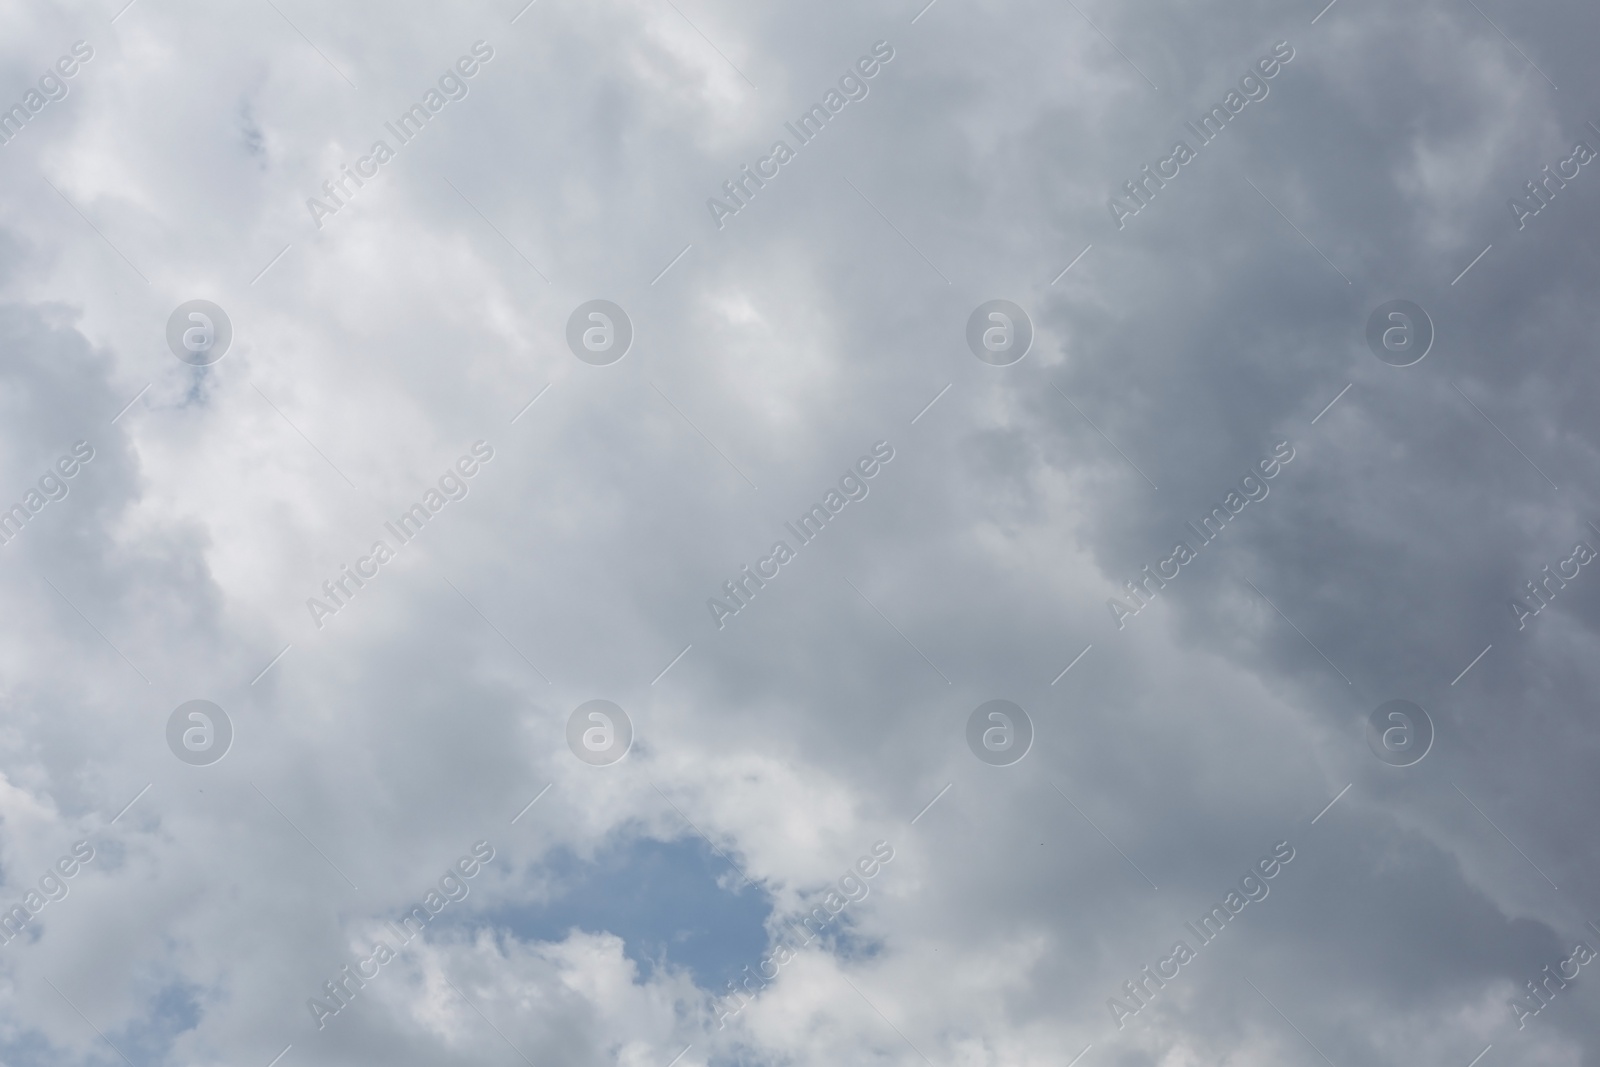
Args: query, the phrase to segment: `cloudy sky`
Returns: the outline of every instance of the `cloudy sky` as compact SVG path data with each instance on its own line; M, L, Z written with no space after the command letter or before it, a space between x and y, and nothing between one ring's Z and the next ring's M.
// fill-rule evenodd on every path
M473 0L453 5L71 0L0 6L0 884L0 1064L34 1065L995 1065L1121 1067L1592 1064L1600 1060L1600 858L1592 833L1600 761L1600 433L1594 286L1600 275L1600 10L1570 1L927 0L753 5L721 0Z

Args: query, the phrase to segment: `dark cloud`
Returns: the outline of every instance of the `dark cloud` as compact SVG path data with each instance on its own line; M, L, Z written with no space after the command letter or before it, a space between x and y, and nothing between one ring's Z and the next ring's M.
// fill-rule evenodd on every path
M17 1062L157 1062L393 1062L746 1063L884 1061L1316 1063L1582 1060L1595 1043L1587 967L1521 1028L1508 1001L1597 930L1592 655L1600 602L1591 565L1550 579L1581 541L1599 551L1592 344L1594 163L1543 188L1548 203L1520 220L1506 202L1600 134L1587 47L1597 16L1574 6L1163 5L985 3L772 9L676 3L330 11L289 3L230 22L194 5L67 10L21 27L0 62L18 87L80 37L97 58L11 145L0 244L0 502L19 501L80 438L95 456L0 552L8 604L0 669L0 864L9 901L77 839L101 855L1 956L0 1040ZM319 1026L307 1006L476 841L496 850L471 893ZM878 841L896 852L859 900L720 1030L711 1002ZM305 206L480 39L495 56L320 228ZM1107 1006L1281 842L1296 856L1122 1028ZM720 228L706 204L881 41L894 55ZM235 342L222 362L195 369L166 350L166 317L193 298L226 308ZM627 759L594 767L567 749L568 715L589 699L617 701L635 731ZM196 767L167 751L167 717L194 698L225 707L235 733L225 759ZM1425 360L1398 368L1367 349L1368 316L1396 298L1424 307L1435 335ZM595 298L624 307L635 339L623 360L597 366L567 351L567 316ZM1035 340L1022 361L998 367L968 351L968 316L995 298L1026 308ZM1024 708L1035 736L1021 762L996 767L967 749L968 715L995 698ZM1396 768L1369 748L1369 715L1394 697L1421 705L1435 733L1422 762ZM387 527L479 441L494 455L405 545ZM878 441L895 454L808 544L789 530ZM783 539L795 553L721 627L706 603ZM382 538L398 550L361 584L343 574ZM1205 145L1188 127L1217 104L1238 113ZM1161 586L1147 576L1184 541L1192 554ZM1232 517L1207 544L1190 526L1220 506ZM331 618L306 607L342 582Z

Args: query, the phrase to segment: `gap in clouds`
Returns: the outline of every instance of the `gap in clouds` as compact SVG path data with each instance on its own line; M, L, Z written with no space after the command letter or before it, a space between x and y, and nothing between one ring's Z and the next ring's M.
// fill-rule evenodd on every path
M526 940L561 941L574 926L589 933L609 932L623 939L626 956L639 967L642 980L648 981L659 967L686 968L700 987L719 991L747 965L759 960L768 944L765 923L773 908L770 893L752 889L729 864L697 836L667 841L629 836L615 838L587 861L563 846L548 853L532 876L540 902L500 907L481 918Z
M141 1014L135 1016L124 1026L107 1032L105 1036L115 1048L138 1064L168 1063L179 1036L198 1027L202 1017L202 987L179 980L171 980L155 992ZM68 1049L52 1046L39 1030L30 1027L15 1034L12 1040L0 1041L0 1062L9 1067L59 1067L67 1063L121 1063L121 1059L108 1051L102 1038L91 1036L90 1054L82 1060L74 1060Z

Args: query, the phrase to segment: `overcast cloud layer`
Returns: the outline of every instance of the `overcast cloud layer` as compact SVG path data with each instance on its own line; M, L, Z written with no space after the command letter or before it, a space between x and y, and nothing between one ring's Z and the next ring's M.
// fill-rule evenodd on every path
M0 468L0 1061L3 1065L859 1065L1487 1067L1600 1064L1600 730L1600 376L1595 369L1600 194L1600 9L1570 0L1150 0L952 0L768 5L702 0L319 4L296 0L0 2Z

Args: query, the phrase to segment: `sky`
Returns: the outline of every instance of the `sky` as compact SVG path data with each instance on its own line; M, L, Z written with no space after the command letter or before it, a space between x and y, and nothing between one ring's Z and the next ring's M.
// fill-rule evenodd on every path
M0 0L0 812L0 1063L7 1067L461 1065L1088 1067L1495 1067L1600 1063L1600 855L1588 826L1600 800L1600 430L1594 285L1600 274L1600 10L1567 1L927 0L755 5L716 0L471 0L449 5Z

